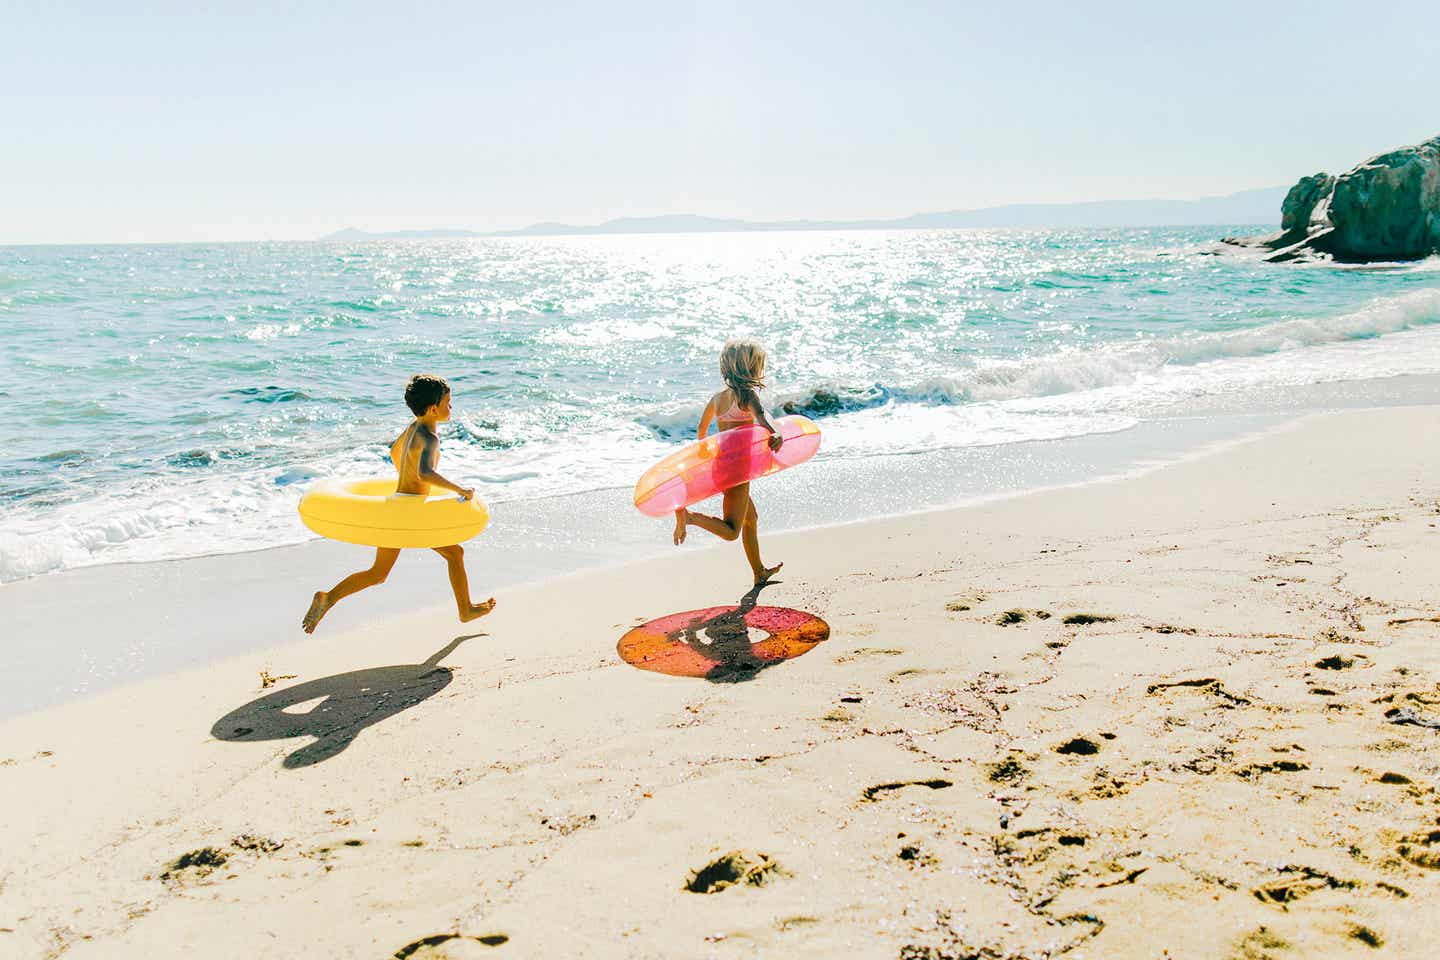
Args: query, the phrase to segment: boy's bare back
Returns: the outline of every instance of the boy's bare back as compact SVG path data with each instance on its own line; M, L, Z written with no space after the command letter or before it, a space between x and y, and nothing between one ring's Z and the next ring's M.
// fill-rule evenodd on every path
M432 472L438 462L439 438L417 419L392 443L390 454L397 471L397 493L428 495L432 486L421 479L421 475Z

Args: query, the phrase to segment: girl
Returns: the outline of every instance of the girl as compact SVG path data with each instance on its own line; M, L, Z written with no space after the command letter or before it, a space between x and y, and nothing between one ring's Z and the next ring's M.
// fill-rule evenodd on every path
M698 438L705 438L713 420L720 432L757 423L770 432L769 446L772 451L780 449L784 439L773 427L756 393L762 386L766 355L762 346L751 340L731 340L724 345L720 360L720 372L726 388L714 394L704 409L698 427ZM784 564L765 567L761 560L758 542L757 512L749 493L749 482L744 482L725 490L723 496L723 518L693 513L682 507L676 511L676 522L673 539L677 546L685 541L688 524L696 525L727 541L740 538L757 585L768 581Z

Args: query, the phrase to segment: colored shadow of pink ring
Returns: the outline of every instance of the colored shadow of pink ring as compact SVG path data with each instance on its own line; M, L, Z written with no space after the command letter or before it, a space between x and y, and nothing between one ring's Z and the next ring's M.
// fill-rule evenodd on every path
M829 637L829 624L813 614L782 607L727 605L673 614L647 622L626 632L617 645L617 653L628 663L640 669L676 676L722 679L752 673L807 652ZM751 630L766 634L762 639L752 641Z

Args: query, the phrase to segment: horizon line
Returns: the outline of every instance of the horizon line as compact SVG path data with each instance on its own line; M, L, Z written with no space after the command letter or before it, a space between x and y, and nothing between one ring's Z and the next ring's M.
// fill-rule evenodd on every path
M148 240L0 240L0 247L101 246L156 246L169 245L333 242L397 239L500 239L542 236L606 235L629 232L634 234L754 232L839 232L859 230L982 229L1062 229L1101 228L1109 229L1196 226L1253 225L1279 219L1278 207L1263 220L1219 219L1207 222L1070 224L997 224L951 225L917 222L933 218L988 215L1000 213L1104 207L1127 207L1150 204L1197 205L1290 189L1280 184L1200 196L1067 201L1019 201L980 207L922 211L897 217L759 220L687 212L620 216L589 224L575 224L554 220L536 221L521 227L482 230L466 227L440 227L367 230L348 225L319 236L275 238ZM668 220L707 223L710 228L669 231L662 229L606 230L623 224L652 224ZM339 235L348 233L363 235L347 238Z

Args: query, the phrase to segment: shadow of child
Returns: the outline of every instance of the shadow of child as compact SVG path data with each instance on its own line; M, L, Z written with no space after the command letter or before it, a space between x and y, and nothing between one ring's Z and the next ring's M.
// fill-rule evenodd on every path
M439 664L465 640L481 634L458 637L423 663L394 665L359 670L309 681L259 698L226 714L212 725L211 736L230 742L250 742L305 737L315 738L286 757L282 765L288 769L302 768L324 761L344 751L362 731L434 695L452 682L453 672ZM288 708L319 699L319 703L304 713L291 713Z
M707 619L695 621L666 635L669 641L682 641L698 653L717 663L705 674L705 679L715 682L742 682L752 679L765 667L773 665L774 661L765 661L755 656L750 639L750 628L744 619L756 608L760 591L780 581L767 581L756 585L740 599L739 605Z

